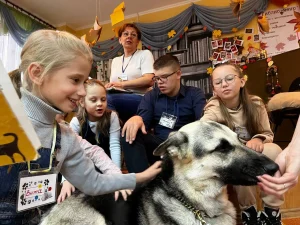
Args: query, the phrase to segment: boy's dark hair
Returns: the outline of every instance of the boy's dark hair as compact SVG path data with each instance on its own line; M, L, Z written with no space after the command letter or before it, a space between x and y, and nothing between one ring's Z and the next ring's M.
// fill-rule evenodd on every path
M165 67L171 66L175 68L180 68L180 64L178 59L177 57L170 54L167 54L160 57L156 60L155 61L153 65L154 70L158 70Z
M131 27L135 29L137 33L137 36L138 40L141 40L141 32L137 26L135 24L131 23L126 23L125 25L124 23L118 31L118 37L121 37L123 32L125 31L126 27Z

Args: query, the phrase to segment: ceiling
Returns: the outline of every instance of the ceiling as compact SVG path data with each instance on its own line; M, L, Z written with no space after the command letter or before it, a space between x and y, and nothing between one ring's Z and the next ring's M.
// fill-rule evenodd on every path
M110 19L110 15L113 11L115 7L119 5L122 1L120 0L8 0L11 2L56 27L66 25L75 30L79 30L89 28L93 23L96 13L98 14L98 17L101 24L109 23ZM126 10L125 11L125 18L136 17L138 12L140 15L173 7L193 2L193 0L186 1L184 0L126 0L125 3Z

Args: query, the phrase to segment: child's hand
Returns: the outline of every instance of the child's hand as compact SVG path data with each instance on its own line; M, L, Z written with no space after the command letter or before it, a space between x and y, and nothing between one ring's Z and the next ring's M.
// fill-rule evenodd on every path
M150 180L154 179L157 174L161 172L161 165L162 161L158 161L156 162L146 170L140 173L137 173L136 176L136 183L142 183L147 181Z
M63 183L63 187L62 188L59 197L58 195L57 203L59 203L63 202L66 198L66 197L70 197L72 193L73 192L75 191L75 187L69 182L68 181L64 181Z
M246 143L246 146L256 151L257 152L261 153L262 152L264 148L263 141L259 138L254 138L252 139Z
M125 189L127 190L123 190L117 191L115 193L115 201L117 201L119 196L119 193L121 193L121 196L122 194L124 200L126 201L127 200L127 196L131 195L132 191L133 190Z

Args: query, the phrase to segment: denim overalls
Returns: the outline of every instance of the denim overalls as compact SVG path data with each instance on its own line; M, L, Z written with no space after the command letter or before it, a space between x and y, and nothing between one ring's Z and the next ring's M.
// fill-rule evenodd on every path
M23 212L18 213L16 210L17 198L18 182L19 172L28 169L27 163L21 163L17 164L13 164L11 169L10 166L4 166L0 167L0 225L17 225L26 224L28 225L39 224L40 217L37 208L27 210ZM50 159L51 148L45 148L41 147L38 151L40 155L39 159L35 161L31 161L31 169L48 168ZM57 124L56 138L55 151L61 148L61 135L60 126ZM52 166L56 165L56 160L57 159L53 158Z

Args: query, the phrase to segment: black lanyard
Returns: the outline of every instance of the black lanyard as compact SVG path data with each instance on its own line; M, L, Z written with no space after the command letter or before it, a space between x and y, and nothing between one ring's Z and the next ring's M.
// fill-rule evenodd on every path
M123 69L124 64L124 60L125 54L123 55L122 66L122 73L124 73L130 62L132 58L136 51L131 55L131 57L128 62L125 68Z

